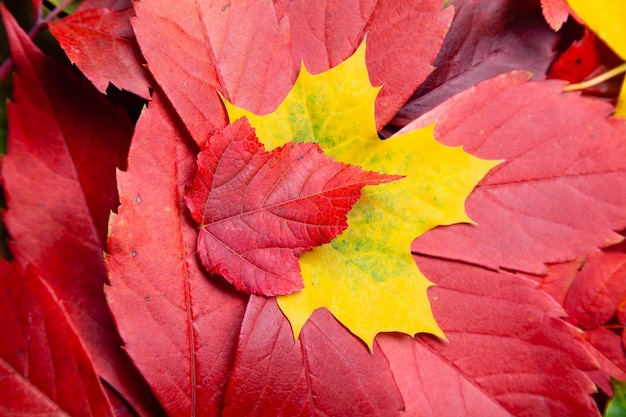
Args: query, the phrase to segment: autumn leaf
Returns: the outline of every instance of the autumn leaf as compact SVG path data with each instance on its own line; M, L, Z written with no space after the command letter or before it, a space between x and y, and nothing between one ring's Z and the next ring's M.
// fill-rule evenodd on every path
M36 48L5 8L2 14L10 43L12 56L17 72L14 78L13 101L8 104L9 131L6 156L2 158L2 177L8 210L4 213L4 221L12 241L11 251L21 268L31 266L50 286L62 302L71 322L93 361L96 372L138 411L152 409L153 397L126 355L119 347L121 342L101 291L107 276L102 257L109 213L117 204L115 181L115 167L123 166L133 126L121 109L115 108L86 81L80 78L54 60L46 57Z
M605 392L612 396L611 377L626 381L626 351L622 342L625 327L612 321L618 314L619 307L626 301L626 256L623 252L607 250L593 253L580 261L550 266L550 273L537 279L541 288L562 304L567 314L566 320L581 329L584 338L588 344L587 348L600 365L600 369L591 372L590 377Z
M351 331L371 346L374 336L380 331L401 331L412 335L421 331L442 335L429 312L426 290L430 284L416 268L408 250L414 237L438 225L470 221L463 208L464 201L474 185L495 163L472 158L460 149L452 149L439 145L432 136L431 129L425 129L383 141L378 138L373 117L373 108L378 89L371 86L365 64L365 48L364 44L353 56L333 69L318 75L311 75L304 67L291 92L273 113L261 116L225 103L231 122L245 116L256 130L259 139L269 150L290 142L316 142L329 155L342 162L360 166L367 170L406 176L400 180L388 184L365 188L362 196L348 216L349 229L329 244L302 255L299 260L305 287L300 293L278 299L279 305L290 321L296 337L312 312L319 307L326 307Z
M550 26L554 31L559 31L564 23L566 22L569 16L570 12L568 5L566 0L541 0L541 5L544 16L546 20Z
M391 374L387 360L375 343L373 355L364 349L360 341L354 338L326 311L317 311L303 329L299 340L295 342L289 323L279 309L274 300L253 296L250 300L242 326L236 359L226 395L224 416L316 416L320 415L337 416L355 415L362 416L397 416L405 406Z
M390 124L402 127L455 95L483 81L512 70L524 70L532 72L536 80L543 79L555 55L554 45L558 42L558 35L547 26L538 2L499 0L454 0L455 15L450 30L434 63L435 69L405 105L397 113Z
M291 143L267 153L245 119L240 120L211 136L198 156L198 172L186 194L186 200L192 215L199 224L198 249L201 261L210 272L222 275L240 291L266 295L288 294L303 288L297 256L330 241L347 228L346 214L358 199L363 186L380 184L402 178L363 171L359 167L342 164L324 155L316 144Z
M399 3L393 0L352 0L340 1L318 0L301 3L282 0L274 2L255 2L247 1L222 3L181 0L174 5L160 0L143 0L134 4L137 18L132 22L137 39L150 70L197 143L203 143L210 131L224 126L226 121L218 91L232 103L258 113L267 113L276 108L291 89L303 63L311 70L322 72L341 63L354 52L367 33L369 47L368 60L373 82L384 86L377 102L377 126L383 126L428 75L452 19L453 8L443 9L441 0L412 0ZM404 30L389 30L390 25Z
M111 407L88 354L63 311L62 304L54 295L46 283L30 268L24 273L4 259L0 259L0 303L3 309L0 319L0 407L3 415L61 415L114 416Z
M234 360L239 332L247 300L235 291L220 284L219 280L211 278L199 261L196 248L197 228L183 200L185 186L191 182L196 169L196 156L191 141L171 114L160 91L156 90L151 102L138 121L130 150L127 171L117 173L121 204L117 214L111 217L106 263L110 284L106 289L107 300L128 353L149 384L169 416L218 415L223 407L223 397Z
M463 145L467 151L478 157L488 159L502 159L506 161L484 178L466 202L467 213L478 225L457 225L450 231L436 229L420 237L413 245L413 250L422 254L480 265L490 269L506 269L542 275L547 272L546 264L565 262L620 241L624 238L614 231L626 228L626 182L624 178L626 171L626 125L623 121L609 117L613 106L601 101L581 98L578 93L562 94L563 81L528 82L528 73L514 72L490 80L457 96L406 127L419 128L437 120L435 134L442 143L449 146Z
M546 294L539 290L535 282L504 271L494 271L450 260L418 256L416 260L420 268L435 284L429 292L435 316L447 338L443 341L422 334L414 338L393 334L378 335L377 340L388 360L406 404L407 415L450 415L470 417L487 415L501 417L526 416L599 416L595 403L589 394L595 391L595 387L583 371L594 369L595 364L585 349L576 329L561 320L563 309ZM452 235L458 225L446 227Z
M93 83L100 92L106 92L109 83L147 99L150 97L149 88L151 84L147 71L143 65L143 60L129 20L134 15L131 0L114 2L90 1L82 2L76 11L67 17L50 23L49 28L67 55Z

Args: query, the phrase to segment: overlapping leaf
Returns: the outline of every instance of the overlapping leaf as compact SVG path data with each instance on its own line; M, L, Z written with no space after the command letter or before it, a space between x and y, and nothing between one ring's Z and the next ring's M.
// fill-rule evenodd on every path
M225 125L221 102L216 90L234 104L261 114L274 110L290 90L302 63L316 72L322 72L342 62L354 52L366 34L369 40L368 64L372 69L372 81L377 85L385 84L377 105L377 125L382 126L427 76L452 18L452 8L442 9L440 0L415 0L399 3L389 0L346 1L319 0L302 3L282 1L273 2L241 1L227 3L184 1L176 2L176 7L159 0L143 0L135 5L137 18L133 23L137 38L150 70L169 98L195 140L202 144L210 131ZM404 29L390 32L390 26Z
M588 349L600 365L600 369L589 374L596 384L607 393L612 394L611 377L626 381L626 351L622 341L624 326L613 321L618 314L619 308L626 300L626 254L618 251L604 251L594 253L585 258L583 262L579 261L551 266L549 275L538 279L543 289L564 306L567 316L566 320L580 328L585 339L589 343Z
M413 339L392 335L382 335L377 338L387 358L406 403L408 415L415 416L453 415L466 417L483 416L600 416L590 394L596 388L582 371L593 369L595 364L583 347L576 330L558 317L564 312L547 294L536 289L535 283L509 273L492 271L458 262L427 257L416 257L419 267L436 285L428 292L433 300L434 314L446 335L447 342L421 335ZM449 227L451 232L457 225Z
M46 284L29 268L24 274L14 265L0 258L0 303L3 309L0 319L0 409L4 415L60 415L113 416L113 412L87 352L67 319L59 301L50 291Z
M547 272L545 264L571 260L623 239L616 231L626 227L626 180L626 123L617 119L606 119L612 111L612 106L598 100L581 99L577 93L561 94L563 82L527 82L528 75L524 73L510 73L481 84L476 88L463 93L416 121L415 126L422 126L437 120L435 134L445 145L463 145L468 152L485 159L502 159L506 161L481 182L467 201L467 213L478 225L457 225L451 231L435 230L419 239L413 249L421 253L448 259L460 260L494 269L503 268L539 274Z
M270 149L289 142L316 142L329 155L340 161L361 166L368 170L406 176L392 183L364 189L363 196L348 215L349 228L332 242L301 256L300 261L305 287L301 292L279 299L279 305L290 320L296 336L309 316L317 308L326 307L349 329L371 346L374 336L380 331L399 331L414 334L422 331L441 334L429 311L426 289L430 284L416 268L407 249L414 238L436 226L469 221L464 209L464 201L472 188L497 161L481 161L472 157L459 148L454 149L442 146L433 138L430 127L381 141L376 134L373 108L377 90L370 85L365 60L365 44L354 55L332 70L313 76L303 69L290 93L277 109L269 115L260 116L227 104L230 120L245 116L256 129L260 140Z
M49 28L68 56L92 82L100 92L106 92L109 83L145 98L149 98L149 88L151 84L129 20L134 14L130 0L123 1L84 1L76 11L67 17L51 23Z
M94 363L95 371L141 413L151 409L153 398L142 379L120 347L121 342L108 309L102 290L106 277L102 253L106 237L109 212L116 206L115 168L124 164L132 126L123 112L115 108L90 85L56 62L42 55L4 9L2 15L11 45L11 52L17 71L14 81L13 101L8 107L10 125L7 154L2 161L2 175L8 208L4 215L5 224L13 241L11 249L16 260L24 269L28 264L48 283L61 301Z
M415 94L413 98L399 111L392 124L401 127L458 93L494 76L513 70L527 70L534 74L535 79L542 79L555 55L554 46L559 37L546 24L538 2L500 0L487 2L480 0L454 0L455 15L452 25L434 65L436 69Z
M405 406L391 374L387 361L376 345L374 354L370 354L357 339L352 337L325 310L318 311L304 327L298 341L294 343L293 335L288 322L278 308L274 300L267 300L253 296L250 301L243 321L235 364L226 395L224 416L316 416L320 415L339 416L351 415L368 416L396 416Z
M184 202L184 187L192 180L196 167L195 156L176 122L171 116L158 90L138 122L129 155L128 171L117 173L121 204L117 215L111 217L107 261L110 283L106 291L107 299L128 353L144 376L169 416L220 415L225 387L233 364L236 345L246 300L231 289L225 288L211 278L199 261L196 250L197 230Z
M268 153L256 137L247 120L242 119L211 135L204 149L198 154L198 171L186 194L186 200L192 215L199 224L198 251L203 264L212 273L220 274L241 291L266 295L286 294L300 290L303 286L297 257L312 248L329 242L348 227L346 215L358 199L364 186L380 184L403 178L364 171L358 167L339 163L326 156L316 144L289 143Z

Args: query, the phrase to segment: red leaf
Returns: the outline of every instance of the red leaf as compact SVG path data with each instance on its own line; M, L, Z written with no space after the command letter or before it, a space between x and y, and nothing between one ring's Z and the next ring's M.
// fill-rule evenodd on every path
M17 72L14 81L13 97L15 102L8 105L9 130L8 151L2 162L2 175L8 208L3 219L13 240L12 252L20 266L32 265L62 301L72 323L95 363L96 372L128 400L137 411L147 413L152 408L149 391L120 347L120 342L102 292L106 277L102 254L109 212L117 206L117 191L115 185L115 168L123 164L133 126L123 112L115 108L89 84L38 51L7 11L2 11Z
M225 116L216 89L234 104L259 114L269 113L275 109L290 90L303 62L309 70L318 73L336 65L352 55L367 32L369 52L367 59L375 83L386 83L377 103L377 125L382 126L432 70L431 64L440 46L450 21L452 11L443 9L439 0L402 2L382 1L360 1L318 0L305 4L284 1L266 2L198 3L190 0L178 1L175 6L156 0L144 0L134 5L138 17L133 23L140 46L148 62L148 67L171 101L195 140L202 144L209 132L225 125ZM403 32L389 30L389 24L404 26ZM389 51L396 45L403 53Z
M149 90L151 83L147 71L143 65L143 60L130 23L130 17L135 16L131 5L129 1L125 9L120 10L119 4L114 10L115 4L99 7L95 5L83 3L79 9L67 17L49 24L49 28L71 61L76 64L86 77L90 79L99 91L106 92L109 83L147 99L150 95Z
M198 250L203 264L212 273L220 274L242 292L269 295L285 294L300 290L303 286L297 256L330 241L348 227L346 215L359 198L363 186L389 182L402 177L363 171L361 168L340 163L323 154L318 145L311 143L291 143L267 153L246 119L241 119L212 135L198 157L198 172L185 198L195 220L199 223Z
M613 230L622 230L626 224L626 137L626 124L623 120L606 118L613 111L611 106L599 100L584 98L575 93L563 94L561 82L526 82L527 74L511 73L490 80L453 98L418 120L413 126L421 126L437 120L435 135L443 144L455 146L463 145L466 151L485 159L502 159L506 161L490 172L477 187L466 203L467 213L478 225L455 225L448 230L440 228L421 236L414 244L414 251L433 256L464 261L494 269L504 268L538 274L546 273L545 264L567 261L623 239Z
M105 292L127 351L150 385L169 416L220 415L228 377L233 364L236 345L246 300L233 291L224 288L208 275L198 260L196 246L197 230L183 202L184 187L193 177L196 166L195 156L180 133L181 126L173 121L163 101L161 92L157 90L151 103L138 121L129 156L128 171L117 173L121 204L118 215L113 215L110 222L109 253L106 258L111 286Z
M572 83L580 82L592 74L602 64L602 54L607 55L607 47L599 40L593 32L587 31L581 39L576 41L566 50L565 50L553 64L548 73L549 78L563 79Z
M227 392L224 416L315 416L319 415L336 416L395 416L405 407L388 367L388 362L376 347L373 356L362 344L335 321L327 311L317 311L303 328L299 340L294 342L293 335L288 322L278 308L275 301L252 296L242 326L235 364Z
M590 373L591 378L604 391L612 395L610 376L619 379L626 379L626 352L621 341L621 335L624 331L623 326L612 322L622 304L626 299L626 253L604 251L593 253L587 257L581 270L579 271L580 262L573 262L562 265L551 265L549 275L537 279L541 284L541 288L548 291L554 298L555 288L559 288L557 299L564 307L567 313L566 320L582 328L583 336L588 343L587 348L600 365L600 369Z
M39 412L57 415L112 416L112 411L90 359L81 342L68 321L59 301L41 279L30 268L24 275L13 265L0 258L0 303L3 309L0 320L0 402L3 415L35 415Z
M570 13L570 9L566 1L567 0L541 0L541 4L544 16L546 20L552 29L556 31L560 30L562 26L567 20Z
M611 377L624 381L626 378L626 352L622 344L622 336L606 328L597 328L585 331L584 337L589 344L588 349L600 365L600 369L591 374L593 380L603 391L610 395L614 395L611 385Z
M452 25L434 65L436 69L415 94L415 98L402 108L392 122L396 126L404 126L454 95L487 79L515 69L531 71L536 79L542 79L555 55L554 46L558 36L546 24L537 2L527 1L494 0L486 2L481 0L454 0L456 12Z
M594 391L594 387L582 370L593 369L594 364L585 350L575 329L560 319L562 311L552 299L537 289L533 282L505 272L495 272L461 263L425 257L416 257L421 271L436 284L429 291L435 317L446 335L447 342L427 336L418 336L415 341L409 338L386 335L377 337L383 352L388 358L397 383L407 402L407 414L425 416L453 415L458 416L599 416L595 403L588 394Z
M569 288L563 304L569 316L569 320L573 323L587 329L593 329L609 321L616 313L620 304L626 300L626 253L597 252L588 257L584 266Z

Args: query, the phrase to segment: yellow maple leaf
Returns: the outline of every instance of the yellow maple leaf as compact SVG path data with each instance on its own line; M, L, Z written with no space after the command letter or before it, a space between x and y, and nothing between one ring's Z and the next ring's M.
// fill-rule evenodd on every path
M612 49L621 59L626 61L626 1L622 0L568 0L568 4L578 17ZM616 106L614 116L626 116L626 80L622 86ZM626 70L626 62L615 70L608 72L616 75Z
M231 123L243 116L248 118L260 141L270 150L291 141L318 143L325 153L342 162L359 166L367 170L396 175L404 175L403 179L388 184L365 187L359 200L348 214L348 229L331 242L300 256L300 265L305 288L297 293L278 297L278 304L291 323L296 338L313 311L324 306L354 334L364 340L371 348L375 334L385 331L397 331L413 335L422 331L444 336L434 319L426 291L431 284L417 268L410 251L411 243L416 237L437 226L470 221L464 209L464 202L473 188L497 162L480 160L458 148L444 147L433 138L433 126L381 141L375 129L374 105L379 89L371 86L365 62L365 43L352 56L336 67L318 75L312 75L303 67L291 91L275 111L267 115L257 115L225 102Z

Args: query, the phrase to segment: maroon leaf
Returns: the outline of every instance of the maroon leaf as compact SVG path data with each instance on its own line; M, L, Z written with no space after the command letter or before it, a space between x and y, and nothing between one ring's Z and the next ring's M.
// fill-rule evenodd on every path
M344 416L350 415L367 416L395 416L405 407L389 369L387 361L376 345L374 354L370 354L367 349L358 339L354 338L326 311L317 311L303 328L298 341L294 341L292 332L288 322L278 308L275 301L253 296L250 300L242 326L237 355L226 397L225 416Z
M126 7L122 9L123 5L106 2L102 4L84 3L73 13L69 16L49 24L49 28L68 56L93 83L100 92L106 92L109 83L147 99L150 95L149 90L151 83L147 71L143 65L143 60L130 23L130 17L134 16L131 3L127 1Z
M173 120L163 100L159 89L138 122L129 155L128 171L117 173L121 204L118 214L111 217L107 261L110 285L105 293L127 351L150 385L169 416L205 416L220 415L227 381L233 364L237 339L246 301L232 290L222 287L204 270L197 256L197 230L183 200L184 188L192 179L196 168L195 154L188 147L179 125Z
M3 309L0 320L0 402L3 415L35 415L39 412L50 415L113 416L112 411L89 356L67 319L60 302L41 279L29 268L24 275L13 265L0 258L0 303Z
M434 65L436 69L415 94L413 99L403 107L391 123L395 125L403 126L460 92L494 76L516 69L531 71L536 79L543 79L555 54L554 47L558 35L553 32L545 22L537 2L500 0L487 2L480 0L454 0L454 6L456 10L452 25Z
M198 171L191 186L187 191L186 200L192 215L199 224L198 251L203 264L211 272L222 275L238 289L248 293L270 295L285 294L300 290L303 286L297 256L330 241L348 227L346 215L359 198L363 186L389 182L402 177L363 171L361 168L340 163L323 154L318 145L311 143L289 143L268 153L258 140L246 119L242 119L211 135L198 157Z
M38 51L7 11L3 10L2 15L10 41L12 55L17 71L14 81L13 102L8 105L9 130L8 151L2 162L2 175L8 208L3 217L12 240L12 253L22 268L29 264L48 283L63 303L72 323L94 362L96 372L141 413L152 409L151 396L142 380L120 347L121 343L105 301L102 288L107 278L102 256L109 212L117 206L117 191L115 185L115 168L123 164L133 126L123 112L115 108L89 84Z

